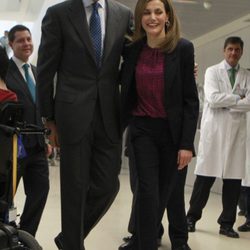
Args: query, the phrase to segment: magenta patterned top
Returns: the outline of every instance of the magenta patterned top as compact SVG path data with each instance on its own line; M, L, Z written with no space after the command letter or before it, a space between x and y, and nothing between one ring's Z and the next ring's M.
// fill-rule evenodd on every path
M167 115L164 106L164 54L159 49L155 48L150 48L149 46L145 45L140 55L136 68L136 86L138 97L138 102L136 107L133 111L132 114L136 116L145 116L155 118L165 118Z

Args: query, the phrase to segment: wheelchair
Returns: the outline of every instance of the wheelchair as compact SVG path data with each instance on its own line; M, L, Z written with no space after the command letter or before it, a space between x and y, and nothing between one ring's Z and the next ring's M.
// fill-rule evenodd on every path
M18 229L15 222L17 217L16 209L14 205L14 197L17 189L18 157L18 141L21 136L27 134L41 134L45 135L49 133L47 129L30 124L27 124L22 121L23 107L21 103L8 101L9 102L0 103L0 250L42 250L42 248L34 237L25 231Z

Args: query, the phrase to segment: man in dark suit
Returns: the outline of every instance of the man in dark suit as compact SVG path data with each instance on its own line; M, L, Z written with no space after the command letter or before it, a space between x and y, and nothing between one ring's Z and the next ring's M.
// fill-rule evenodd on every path
M23 142L26 152L26 156L19 161L20 165L19 177L23 176L23 180L26 197L25 205L20 220L20 228L35 236L42 214L46 202L49 189L48 166L45 150L45 143L43 135L23 135ZM35 89L36 87L36 68L29 63L29 58L33 51L33 44L31 34L29 29L22 25L15 25L9 32L9 42L14 54L10 61L10 63L6 79L6 83L8 88L17 94L17 98L24 106L23 120L30 124L42 125L41 118L36 101Z
M42 35L38 59L38 95L40 100L42 116L46 119L46 126L53 130L50 139L52 145L59 147L60 141L61 165L61 195L62 217L62 232L55 239L58 248L65 250L84 250L83 240L106 212L112 203L119 189L118 175L120 171L121 136L119 98L119 86L118 82L120 58L123 48L125 34L130 31L131 19L131 13L128 8L112 0L101 0L97 1L87 0L70 0L53 6L48 9L42 24ZM53 79L57 73L55 96Z

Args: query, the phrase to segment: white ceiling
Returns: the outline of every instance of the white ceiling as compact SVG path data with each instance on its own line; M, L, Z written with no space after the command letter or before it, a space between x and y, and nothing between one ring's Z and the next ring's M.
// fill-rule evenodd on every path
M246 25L245 21L250 24L250 20L249 16L250 12L250 0L208 0L211 4L211 9L209 10L205 9L203 5L205 1L201 0L173 0L179 17L181 22L182 31L185 37L189 39L195 39L209 32L235 20L246 16L247 21L243 18L242 25ZM46 0L0 0L0 20L13 20L20 22L35 21L43 5ZM137 0L116 0L128 6L133 10ZM184 2L196 2L189 4Z
M179 19L180 19L182 32L186 38L193 40L209 32L236 20L242 17L246 16L250 14L250 0L210 0L206 1L202 0L196 0L192 1L188 0L172 0L174 3ZM136 0L116 0L134 9L136 4ZM208 10L204 8L204 2L208 2L211 4L211 8ZM248 21L250 26L250 21L248 16Z
M11 21L23 22L34 21L37 17L42 7L45 0L0 0L0 21L4 20Z

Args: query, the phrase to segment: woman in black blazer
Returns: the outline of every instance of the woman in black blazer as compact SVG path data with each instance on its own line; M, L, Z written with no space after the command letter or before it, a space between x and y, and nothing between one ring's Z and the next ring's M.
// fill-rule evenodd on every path
M178 171L186 167L194 155L194 145L193 145L199 109L199 104L194 74L194 49L192 43L180 37L179 24L171 0L138 0L135 11L135 30L131 43L125 51L125 58L122 69L122 116L123 128L129 126L131 137L131 142L134 152L136 169L138 176L138 198L136 202L136 239L134 245L127 249L136 250L156 250L159 219L167 204L168 198L174 188Z

